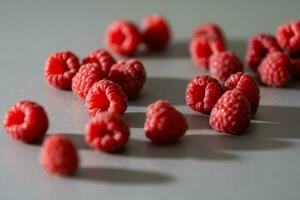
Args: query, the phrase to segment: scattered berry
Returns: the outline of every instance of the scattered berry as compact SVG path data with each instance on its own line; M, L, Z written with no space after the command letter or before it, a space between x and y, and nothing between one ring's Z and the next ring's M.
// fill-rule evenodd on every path
M71 141L64 137L59 135L52 135L54 136L49 136L44 143L43 143L39 161L43 167L46 171L52 174L65 175L63 176L69 175L73 175L76 173L78 166L79 160L77 151L74 145Z
M92 86L93 84L102 79L105 78L105 74L102 69L101 65L97 63L89 63L81 66L81 67L77 73L74 77L72 81L72 89L75 94L84 99L86 96L89 90Z
M211 55L225 51L225 46L222 40L218 38L203 36L199 37L192 38L190 42L189 49L192 60L197 67L201 68L208 69L209 63L209 59Z
M28 101L19 101L8 110L5 115L3 122L4 128L10 137L16 140L22 141L27 143L31 143L36 141L42 138L45 134L48 128L48 119L47 115L45 111L41 106L34 102Z
M243 71L243 64L235 53L229 51L225 51L220 53L212 55L210 59L209 65L210 73L217 78L222 82L226 81L229 77L230 75Z
M197 37L207 36L209 37L222 39L221 40L225 45L225 38L222 30L217 24L213 23L206 23L198 27L197 28L194 32L192 37L194 38Z
M133 59L129 59L131 60L125 61L123 60L113 65L110 71L109 75L109 79L116 83L120 85L126 94L129 98L135 98L140 92L143 87L144 84L146 79L146 73L143 65L140 61Z
M144 18L142 25L142 39L143 41L149 49L154 51L158 51L162 50L166 48L169 42L171 35L168 23L166 19L162 16L157 14L149 16L148 16Z
M96 63L100 64L101 67L103 72L104 72L105 76L107 76L109 72L112 65L116 63L115 59L113 58L111 54L106 51L102 49L96 49L83 59L83 64L92 63Z
M226 81L224 85L225 90L230 90L237 89L241 91L247 98L250 104L251 112L254 115L256 112L259 104L260 96L260 91L258 86L256 82L253 77L247 74L240 72L238 72L238 73L231 75Z
M278 27L276 35L277 40L279 44L282 48L286 50L290 53L295 53L300 52L300 20L296 20L288 23L286 23Z
M46 79L48 83L54 87L61 89L65 89L67 90L71 89L72 79L75 75L79 69L80 67L79 61L76 55L70 51L64 51L60 52L57 52L50 55L47 60L45 65L44 74Z
M261 82L269 86L276 87L282 87L286 85L289 82L290 78L289 70L291 66L291 64L289 58L286 54L279 52L273 52L268 55L261 63L258 68L258 72Z
M140 41L140 37L139 32L136 26L136 25L129 21L125 20L120 20L113 22L107 29L105 41L108 48L109 48L116 53L121 54L119 55L129 56L135 53L136 50Z
M249 125L251 116L250 105L247 99L241 91L236 89L230 90L225 92L218 101L215 106L212 110L209 121L211 127L215 130L219 132L223 132L232 134L236 134L241 133L246 130Z
M124 147L128 141L130 133L128 125L124 119L120 115L113 113L106 112L104 113L100 113L94 117L90 119L86 126L86 131L85 138L90 147L96 150L102 150L108 152L114 152Z
M198 76L189 82L186 89L186 102L187 104L192 110L206 114L210 113L215 104L223 92L222 86L220 85L219 81L207 75L200 75L202 76Z
M261 62L268 54L268 53L278 51L282 51L276 39L273 35L265 33L261 33L255 35L249 39L247 48L246 57L246 64L252 71L256 72L258 67Z
M159 100L148 106L148 110L146 116L146 120L144 126L144 130L147 138L151 140L151 142L161 144L167 143L171 143L177 140L184 135L188 127L186 120L182 114L178 111L169 103L165 101Z
M88 93L85 100L86 100L86 105L88 112L91 116L95 116L97 113L102 112L108 111L110 112L122 114L126 111L127 107L127 97L120 86L108 80L100 80L93 85L88 92Z

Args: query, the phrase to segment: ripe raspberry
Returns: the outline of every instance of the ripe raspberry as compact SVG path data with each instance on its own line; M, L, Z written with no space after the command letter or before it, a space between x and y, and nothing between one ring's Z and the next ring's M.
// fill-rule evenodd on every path
M259 104L260 96L260 91L258 86L256 82L253 77L247 74L241 73L243 72L238 72L238 73L231 75L226 81L224 85L225 90L230 90L237 89L241 91L247 98L250 104L251 112L254 115L256 112Z
M31 143L36 141L44 136L48 128L48 119L47 115L45 111L41 106L34 102L28 101L19 101L9 109L6 113L4 118L3 123L4 128L10 137L16 140L19 140L27 143Z
M222 86L220 85L219 81L207 75L200 75L202 76L198 76L189 82L186 89L186 102L187 104L192 110L206 114L210 113L215 104L223 92Z
M291 59L292 68L294 73L299 80L300 78L300 58L293 58L295 59Z
M236 134L241 133L246 130L249 125L251 116L250 105L247 99L240 90L235 89L231 90L225 92L218 101L213 109L211 113L209 122L211 127L215 130L219 132L223 132L232 134Z
M282 48L286 50L290 53L295 53L300 52L300 20L297 20L286 23L278 27L276 35L277 40L279 44Z
M64 51L60 52L57 52L50 55L47 60L45 65L44 74L46 79L48 83L54 87L61 89L65 89L67 90L71 89L72 79L75 75L79 69L80 67L79 61L76 55L70 51Z
M268 55L261 63L258 68L258 73L260 78L263 83L269 86L276 87L281 87L285 85L289 82L290 78L289 69L291 65L289 58L286 54L279 52L273 52Z
M107 47L111 49L112 51L121 55L128 56L134 54L137 49L138 45L140 41L140 37L139 32L136 26L136 25L129 21L123 20L119 20L114 22L108 27L105 40Z
M252 71L256 72L258 67L261 62L268 54L268 53L278 51L282 51L275 37L270 34L265 33L261 33L255 35L249 39L247 48L246 57L246 64Z
M229 77L230 75L243 71L243 64L235 53L229 51L225 51L215 55L211 56L209 64L210 73L214 76L216 77L222 82L226 81Z
M88 93L85 100L86 100L86 105L88 112L91 116L95 116L97 113L107 111L115 113L123 114L126 111L127 107L127 97L120 86L108 80L100 80L93 85L88 92Z
M85 137L86 141L90 146L92 148L96 150L102 150L108 152L114 152L124 147L128 141L130 133L128 125L124 119L118 114L114 113L104 112L106 113L100 113L94 117L90 119L86 126L86 132Z
M102 79L105 78L105 74L102 69L101 65L96 63L89 63L81 66L81 67L77 73L72 80L72 89L74 93L83 99L85 98L89 90L92 86L93 84Z
M169 42L171 35L169 26L167 21L163 16L156 14L154 15L148 16L144 18L142 25L142 39L143 41L149 49L154 51L158 51L162 50L166 48Z
M113 65L109 74L109 79L116 83L120 85L129 98L135 98L140 92L143 87L144 84L146 79L146 73L143 64L139 61L135 59L131 59L127 61L122 60Z
M209 59L212 54L219 53L225 51L225 46L222 40L219 38L204 36L200 36L202 37L197 37L193 38L190 42L189 49L192 60L197 67L201 68L208 69L209 63Z
M169 103L167 101L159 100L148 106L148 109L144 126L144 130L147 138L151 140L151 142L160 144L171 143L178 140L179 138L183 136L188 128L188 125L183 115L178 111Z
M105 50L101 49L96 49L84 58L83 59L83 64L92 63L96 63L100 64L100 65L105 76L107 76L109 72L112 65L116 63L115 59L112 56L112 55Z
M222 30L217 24L213 23L206 23L198 27L197 28L194 32L192 37L194 38L197 37L202 37L203 35L206 36L216 38L222 39L221 40L225 45L225 38Z
M52 174L65 175L63 176L69 175L73 175L76 173L78 166L79 160L77 151L74 145L71 141L64 137L59 135L52 135L54 136L49 136L43 144L39 160L40 164L42 165L45 170Z

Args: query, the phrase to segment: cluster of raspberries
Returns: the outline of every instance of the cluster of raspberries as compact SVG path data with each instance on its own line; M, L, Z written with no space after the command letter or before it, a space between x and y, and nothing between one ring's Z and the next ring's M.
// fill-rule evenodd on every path
M123 56L131 56L135 54L138 49L139 44L144 44L147 50L154 51L161 51L165 49L168 45L171 37L171 32L167 20L163 16L156 14L144 17L140 30L135 24L135 23L128 20L118 20L109 25L106 32L105 39L106 46L113 52Z

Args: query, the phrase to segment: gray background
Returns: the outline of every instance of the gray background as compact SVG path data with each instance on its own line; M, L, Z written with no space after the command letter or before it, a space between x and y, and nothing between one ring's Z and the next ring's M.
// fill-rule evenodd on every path
M211 1L157 1L84 1L80 0L60 1L42 1L0 0L0 117L15 102L21 99L31 99L43 105L47 111L50 121L50 127L47 134L59 133L65 135L74 141L80 150L81 162L79 173L75 178L64 178L51 176L44 172L37 162L41 144L26 145L10 140L1 127L0 142L0 199L21 199L25 200L52 199L227 199L235 200L246 199L300 199L300 169L300 128L298 120L300 115L300 96L298 83L292 83L288 88L276 89L261 87L261 104L255 118L252 122L247 134L235 137L214 133L209 127L207 117L192 112L185 106L184 93L187 82L196 75L207 72L195 68L191 62L187 50L187 43L192 30L198 25L207 21L215 21L221 24L228 38L229 48L236 51L243 59L247 37L258 32L274 32L279 24L299 17L300 1ZM50 88L43 79L43 64L48 55L56 50L71 49L82 57L95 48L101 47L106 26L116 18L126 18L140 22L142 17L153 13L161 13L168 17L173 30L173 44L167 53L159 55L137 55L144 63L148 74L147 82L139 100L131 102L125 117L130 122L132 135L130 142L123 153L112 155L93 151L87 148L83 140L84 127L88 119L83 102L70 93ZM186 115L190 128L185 137L177 144L162 147L149 144L142 133L146 106L157 99L167 99Z

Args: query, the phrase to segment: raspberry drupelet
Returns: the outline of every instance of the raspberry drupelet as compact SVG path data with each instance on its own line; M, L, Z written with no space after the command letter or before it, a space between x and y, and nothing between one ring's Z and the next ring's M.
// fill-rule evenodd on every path
M276 34L276 37L278 42L280 46L291 54L294 53L300 53L300 20L296 20L284 24L278 27Z

